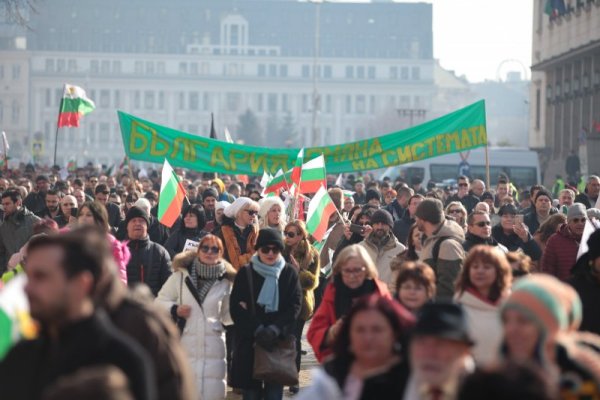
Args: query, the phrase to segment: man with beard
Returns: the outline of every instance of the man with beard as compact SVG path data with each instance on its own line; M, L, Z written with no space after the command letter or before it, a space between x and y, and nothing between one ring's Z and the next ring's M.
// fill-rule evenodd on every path
M530 232L534 234L542 223L547 220L550 215L555 213L558 211L552 207L552 196L547 190L539 190L535 195L534 207L533 207L531 212L527 213L524 217L524 222L527 226Z
M47 192L50 188L50 182L48 177L44 175L39 175L36 179L36 191L31 192L23 201L23 205L29 210L35 214L39 213L46 207L45 198Z
M571 269L577 260L577 255L584 228L587 220L587 215L585 206L580 203L575 203L568 209L567 218L567 223L560 226L557 232L552 235L548 240L541 259L540 266L541 271L552 275L563 281L567 281L570 277L571 273Z
M5 399L40 399L47 390L60 381L69 380L74 374L100 366L114 366L127 376L128 385L135 399L154 399L156 395L156 385L153 379L153 367L148 355L137 343L118 332L103 312L95 310L92 294L101 272L103 261L110 252L104 235L89 230L75 231L62 235L45 235L36 237L29 242L26 264L27 283L24 289L28 298L31 316L41 324L40 336L34 340L22 341L11 350L0 364L0 392ZM92 395L92 388L88 388L88 396Z
M51 189L46 192L45 200L45 204L46 204L45 208L36 214L41 218L47 218L54 219L60 215L61 211L59 205L61 198L61 193L55 190Z
M212 232L215 226L215 210L217 199L219 196L217 190L213 188L207 188L202 194L202 204L204 208L206 216L207 223L204 229L208 232Z
M379 278L390 287L394 286L392 270L390 264L392 260L400 253L401 253L407 248L397 240L392 231L394 223L391 214L385 210L381 209L374 212L371 218L371 225L373 230L359 245L363 246L367 251L377 267Z

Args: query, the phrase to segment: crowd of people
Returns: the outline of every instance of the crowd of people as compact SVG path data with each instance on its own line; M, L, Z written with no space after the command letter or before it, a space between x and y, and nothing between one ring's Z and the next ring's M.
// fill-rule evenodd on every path
M435 400L466 399L600 399L600 316L594 306L600 303L600 243L599 176L591 175L581 194L573 186L553 193L540 185L520 189L503 174L491 189L481 180L459 175L456 187L444 187L417 179L377 180L370 176L346 175L341 185L330 180L328 192L338 212L331 215L325 240L316 242L306 227L304 214L293 209L284 195L263 196L260 184L253 179L176 170L187 193L180 217L171 228L161 224L157 216L161 177L156 170L137 175L130 171L113 176L91 166L61 179L59 171L13 170L0 177L1 204L0 245L0 290L21 275L27 278L24 289L37 330L36 339L19 341L0 361L0 393L8 399L110 398L116 399L225 399L229 386L244 399L281 399L286 389L301 399L367 399L386 398ZM302 356L311 349L302 348L303 331L319 364L308 386L300 388L298 380ZM279 362L279 371L264 372L266 364ZM584 236L586 225L594 232Z

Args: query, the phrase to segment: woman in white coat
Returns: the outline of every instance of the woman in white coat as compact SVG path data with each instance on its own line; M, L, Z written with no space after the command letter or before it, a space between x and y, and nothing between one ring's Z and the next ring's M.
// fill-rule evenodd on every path
M475 342L472 353L476 363L484 367L497 360L499 353L502 336L502 328L499 313L499 307L502 302L510 293L512 281L512 270L504 253L496 247L484 245L477 245L470 250L465 260L463 268L457 280L456 289L456 302L462 304L468 316L471 337Z
M201 238L197 252L191 251L183 252L175 256L172 263L174 272L162 287L155 301L169 311L182 333L181 342L186 351L194 374L199 398L203 400L225 399L226 393L226 366L225 331L223 325L232 325L229 310L229 297L236 271L223 258L223 244L218 237L210 234Z

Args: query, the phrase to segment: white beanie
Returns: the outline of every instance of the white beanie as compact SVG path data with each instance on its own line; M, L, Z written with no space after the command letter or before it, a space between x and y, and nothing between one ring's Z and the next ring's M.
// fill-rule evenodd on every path
M149 214L150 214L152 206L151 205L150 201L145 198L139 198L133 205L143 209L144 210Z
M257 203L251 199L247 197L239 197L231 204L227 206L224 210L225 215L230 218L235 219L240 210L244 208L249 205L256 204L257 206Z
M268 213L275 204L281 207L282 216L285 212L285 207L283 201L277 196L269 196L271 197L266 197L258 201L260 206L258 215L261 219L265 219Z
M219 210L223 209L223 210L230 205L232 204L227 201L225 201L223 200L216 203L215 210Z

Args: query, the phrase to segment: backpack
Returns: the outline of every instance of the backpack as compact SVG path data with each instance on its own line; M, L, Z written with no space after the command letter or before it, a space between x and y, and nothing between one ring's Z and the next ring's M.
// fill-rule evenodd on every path
M462 243L458 238L451 236L440 236L436 241L433 246L432 251L432 264L437 267L437 263L439 255L439 253L442 242L448 239L453 240L457 242L462 245Z

